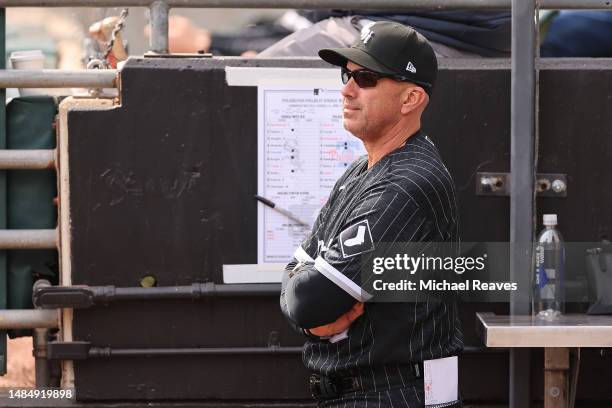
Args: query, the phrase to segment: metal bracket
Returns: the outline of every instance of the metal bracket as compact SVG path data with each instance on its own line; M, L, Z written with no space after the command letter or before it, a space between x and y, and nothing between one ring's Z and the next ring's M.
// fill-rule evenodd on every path
M72 286L68 287L56 286L46 286L44 287L34 288L32 297L33 303L36 307L46 309L69 308L88 308L94 305L94 292L87 286Z
M546 197L567 197L567 174L546 174L537 174L536 184L538 195Z
M63 342L56 341L47 343L47 358L50 360L83 360L89 358L89 351L92 343L83 341Z
M496 173L485 172L481 173L477 173L476 182L476 195L485 196L510 196L510 173ZM537 196L548 197L567 197L567 175L554 173L538 173L536 179Z
M477 173L476 182L476 195L509 196L510 184L510 173Z

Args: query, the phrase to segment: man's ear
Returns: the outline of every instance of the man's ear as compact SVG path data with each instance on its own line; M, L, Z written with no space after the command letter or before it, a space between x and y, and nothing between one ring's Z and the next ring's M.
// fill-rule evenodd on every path
M424 89L418 86L408 86L403 92L401 96L402 100L401 113L403 114L407 114L413 111L418 110L423 108L427 105L429 98L427 94Z

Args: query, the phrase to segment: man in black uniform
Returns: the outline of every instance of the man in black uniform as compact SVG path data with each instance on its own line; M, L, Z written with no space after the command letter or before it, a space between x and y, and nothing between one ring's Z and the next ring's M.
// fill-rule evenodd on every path
M385 303L366 302L372 295L362 288L362 270L364 255L374 251L384 243L457 242L457 216L453 182L434 144L421 130L421 115L429 101L437 74L437 62L434 52L426 39L411 28L392 22L376 22L364 28L359 39L349 48L320 50L319 54L326 62L342 67L344 127L363 142L368 154L354 162L336 183L311 232L294 254L294 258L284 270L280 303L282 311L294 328L308 337L303 354L304 364L312 371L311 388L320 405L326 407L426 407L423 373L425 361L456 356L464 347L456 303L448 300L424 298L422 302ZM459 396L454 400L431 406L460 407Z

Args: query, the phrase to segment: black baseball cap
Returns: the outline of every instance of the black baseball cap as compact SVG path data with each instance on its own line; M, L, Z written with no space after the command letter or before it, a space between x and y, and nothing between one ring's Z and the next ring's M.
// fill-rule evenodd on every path
M362 29L360 36L350 48L343 48L323 49L318 52L319 56L328 63L345 68L347 61L351 61L369 70L382 74L401 78L422 86L430 94L437 76L438 65L435 52L425 37L410 27L392 21L378 21L366 24Z

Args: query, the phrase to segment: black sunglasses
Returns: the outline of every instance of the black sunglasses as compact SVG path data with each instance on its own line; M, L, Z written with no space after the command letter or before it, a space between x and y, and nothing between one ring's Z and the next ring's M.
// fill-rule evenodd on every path
M360 88L375 87L380 79L387 76L365 69L361 69L353 71L350 70L345 67L341 67L341 77L343 84L347 84L352 77Z
M394 75L382 74L365 69L361 69L352 71L345 67L341 67L341 77L343 84L347 84L352 77L355 80L356 84L361 88L375 87L379 79L388 78L400 81L412 82L422 87L426 90L431 87L429 84L417 82L408 78L398 75Z

